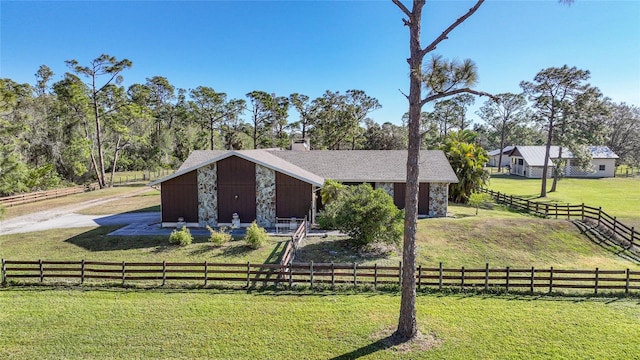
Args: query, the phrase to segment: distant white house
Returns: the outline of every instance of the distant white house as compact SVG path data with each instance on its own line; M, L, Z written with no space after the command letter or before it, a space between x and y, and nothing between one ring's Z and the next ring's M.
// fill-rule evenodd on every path
M488 152L489 160L488 166L492 166L497 167L499 166L501 149L496 149ZM511 164L511 159L508 154L513 150L514 146L506 146L502 151L502 162L499 167L504 167Z
M589 149L592 155L591 168L587 171L581 170L575 162L575 157L569 149L563 147L562 158L567 160L563 175L567 177L590 177L594 178L613 177L615 173L615 162L619 157L606 146L590 146ZM507 154L511 157L510 174L532 178L542 178L545 155L545 146L516 146ZM558 159L559 146L551 146L550 153L550 160L548 168L547 177L549 178L553 177L553 167L552 159Z

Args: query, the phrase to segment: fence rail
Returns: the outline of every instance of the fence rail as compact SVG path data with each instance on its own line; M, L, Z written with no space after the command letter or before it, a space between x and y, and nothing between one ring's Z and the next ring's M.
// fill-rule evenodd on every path
M97 188L97 184L91 184L87 185L82 185L45 191L40 191L15 195L0 198L0 204L9 207L24 204L45 200L57 198L80 193Z
M576 205L567 205L543 203L537 202L511 195L504 194L487 189L481 190L489 194L494 198L496 202L504 204L512 208L531 213L543 217L550 217L572 219L588 220L593 223L595 227L601 227L606 229L615 239L624 241L628 248L637 247L640 240L640 232L636 230L634 226L629 226L617 220L617 218L604 212L601 207L592 207L584 204Z
M312 287L322 284L333 287L338 284L354 286L368 285L376 288L381 285L400 284L402 264L392 266L322 263L265 264L192 262L188 263L174 262L119 262L97 261L49 261L45 260L21 261L2 259L2 285L9 286L13 283L57 283L61 282L83 284L89 283L127 285L139 284L165 286L169 282L175 282L179 285L227 286L231 284L238 284L248 287L274 285L292 286L297 283ZM598 293L604 290L628 294L640 292L640 271L591 269L583 270L544 268L490 268L488 263L484 268L447 268L441 262L438 267L416 267L416 284L418 288L474 290L516 290L532 292L576 291Z

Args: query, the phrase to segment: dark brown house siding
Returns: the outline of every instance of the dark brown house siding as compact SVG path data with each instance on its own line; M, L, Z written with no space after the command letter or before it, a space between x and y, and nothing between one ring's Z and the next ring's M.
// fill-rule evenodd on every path
M312 197L312 185L284 174L276 172L276 216L284 218L293 217L302 218L307 215L311 207Z
M230 223L234 212L239 214L241 222L248 223L256 219L256 176L255 163L246 160L236 156L232 156L217 162L217 181L218 203L218 222L225 223Z
M161 186L162 222L177 222L179 217L183 217L185 222L198 223L198 201L197 178L197 172L195 170L175 178L163 182Z
M422 215L429 215L429 183L420 183L419 186L418 213ZM406 183L394 183L394 204L400 209L404 209L405 205L405 195Z

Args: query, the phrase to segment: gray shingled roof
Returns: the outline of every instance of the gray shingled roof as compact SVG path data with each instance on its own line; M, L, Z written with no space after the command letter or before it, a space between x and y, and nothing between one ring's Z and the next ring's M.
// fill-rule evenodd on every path
M531 166L544 166L545 153L546 151L545 146L516 146L513 151L518 151L526 162ZM616 159L619 157L606 146L589 146L593 159L604 159L609 158ZM550 151L550 159L557 159L559 152L559 146L551 146ZM571 151L567 148L563 148L562 157L564 159L571 159L575 157Z
M329 150L305 151L282 151L270 151L275 155L326 179L332 179L345 182L406 182L406 172L407 150L371 150L333 151ZM458 183L457 178L443 152L438 150L429 151L423 150L420 157L420 168L419 181L424 182L437 182Z
M223 151L214 150L212 151L194 151L182 165L176 173L150 183L150 185L155 185L233 155L249 160L301 180L320 186L324 183L324 179L332 179L344 182L406 182L406 166L407 150L401 150L308 151L270 150L257 150ZM420 156L420 182L436 182L457 183L458 180L443 152L438 150L427 151L423 149Z

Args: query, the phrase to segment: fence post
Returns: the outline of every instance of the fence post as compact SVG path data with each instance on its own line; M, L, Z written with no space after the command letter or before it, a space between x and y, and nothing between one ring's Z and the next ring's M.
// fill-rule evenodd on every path
M121 269L122 267L121 273L122 271L122 286L126 285L125 284L126 270L126 264L124 260L122 263Z
M206 287L208 282L208 263L206 260L204 263L204 287Z
M289 288L292 288L293 282L293 263L291 262L288 263L289 271Z
M485 291L488 291L489 273L489 263L486 263L485 268L485 283L484 285Z
M166 284L166 261L163 260L162 277L162 286L164 287Z
M249 288L250 284L250 262L247 262L247 270L246 283L246 287Z
M584 221L585 209L585 205L586 204L582 203L581 212L581 221Z
M599 277L599 268L596 268L595 271L595 276L594 293L596 294L598 293Z
M353 279L354 287L358 286L357 285L357 263L354 262L353 271Z
M509 289L510 272L510 268L508 265L506 268L506 290L508 293Z
M39 261L39 266L40 278L40 282L43 282L44 275L43 264L42 260L40 258Z
M465 271L465 267L463 265L461 268L461 290L464 290Z
M547 202L545 205L545 218L547 218L549 213L549 205Z
M601 224L601 219L602 207L599 207L598 212L598 226L602 225Z
M377 264L376 262L374 265L374 289L377 289L377 279L378 281L377 277L378 273Z
M4 258L1 261L1 284L4 285L6 284L6 262Z
M314 280L314 274L313 261L311 261L310 264L310 286L311 290L313 288Z
M549 293L552 293L553 287L553 266L551 266L550 269L549 287Z
M85 261L86 260L82 259L81 264L81 284L85 283L84 282L85 274Z
M533 266L531 269L530 286L530 292L533 293L534 291L535 272L534 267Z
M513 207L513 195L510 195L510 204L509 202L510 207Z
M402 261L400 261L399 264L399 284L401 287L402 283Z
M630 240L631 246L634 246L635 231L635 227L632 227L631 230L631 235Z
M439 289L441 292L443 285L443 264L441 261L439 264Z
M418 270L418 289L421 289L421 285L422 269L422 265L419 265Z
M613 223L613 237L615 240L616 236L617 218L615 215L613 219L614 220ZM633 233L632 234L633 236Z
M332 261L331 266L331 286L332 290L335 290L335 265Z
M626 277L625 290L625 294L628 294L629 292L630 275L630 271L628 267L626 270Z

